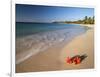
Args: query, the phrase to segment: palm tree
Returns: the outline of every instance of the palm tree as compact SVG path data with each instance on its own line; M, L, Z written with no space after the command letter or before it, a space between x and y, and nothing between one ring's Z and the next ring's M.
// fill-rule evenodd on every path
M87 24L88 17L86 15L83 21L85 25L86 24Z

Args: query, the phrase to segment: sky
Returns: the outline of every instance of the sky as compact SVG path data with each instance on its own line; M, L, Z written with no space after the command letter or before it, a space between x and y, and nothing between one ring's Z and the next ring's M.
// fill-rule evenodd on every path
M83 8L79 7L81 8L77 7L65 7L51 6L34 5L17 4L16 5L16 22L47 22L62 21L72 21L82 19L86 16L91 17L95 16L94 15L94 8Z

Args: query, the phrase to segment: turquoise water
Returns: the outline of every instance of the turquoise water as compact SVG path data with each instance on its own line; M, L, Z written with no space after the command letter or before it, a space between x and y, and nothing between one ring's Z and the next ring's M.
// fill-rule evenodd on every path
M63 29L79 29L77 28L81 29L84 29L84 27L78 27L81 25L68 24L64 24L50 23L27 23L17 22L16 25L16 35L17 37L21 37L34 34L36 33L49 31Z

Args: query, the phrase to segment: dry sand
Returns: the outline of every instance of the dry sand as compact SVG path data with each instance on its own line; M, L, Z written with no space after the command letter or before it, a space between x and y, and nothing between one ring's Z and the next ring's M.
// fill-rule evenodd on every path
M43 52L41 52L36 55L32 56L26 60L19 64L16 64L16 71L17 73L24 72L32 72L47 71L63 70L74 69L83 69L94 68L94 31L93 27L94 29L93 25L83 25L86 26L93 28L91 29L90 29L85 33L76 37L70 42L63 46L64 45L60 46L55 46ZM82 61L83 62L77 65L71 64L67 64L65 60L67 58L65 57L71 56L69 57L77 55L82 55L85 54L87 55L87 58Z

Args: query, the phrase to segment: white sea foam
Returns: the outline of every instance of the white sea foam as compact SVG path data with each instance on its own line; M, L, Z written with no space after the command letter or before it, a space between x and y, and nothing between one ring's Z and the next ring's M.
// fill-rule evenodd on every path
M65 29L50 31L38 33L31 35L20 38L17 38L16 41L16 64L18 64L25 60L29 58L30 56L35 55L40 52L43 51L44 51L49 48L53 46L54 45L60 45L61 43L65 43L69 41L76 36L81 34L87 31L82 27L78 27L80 28L73 28Z

